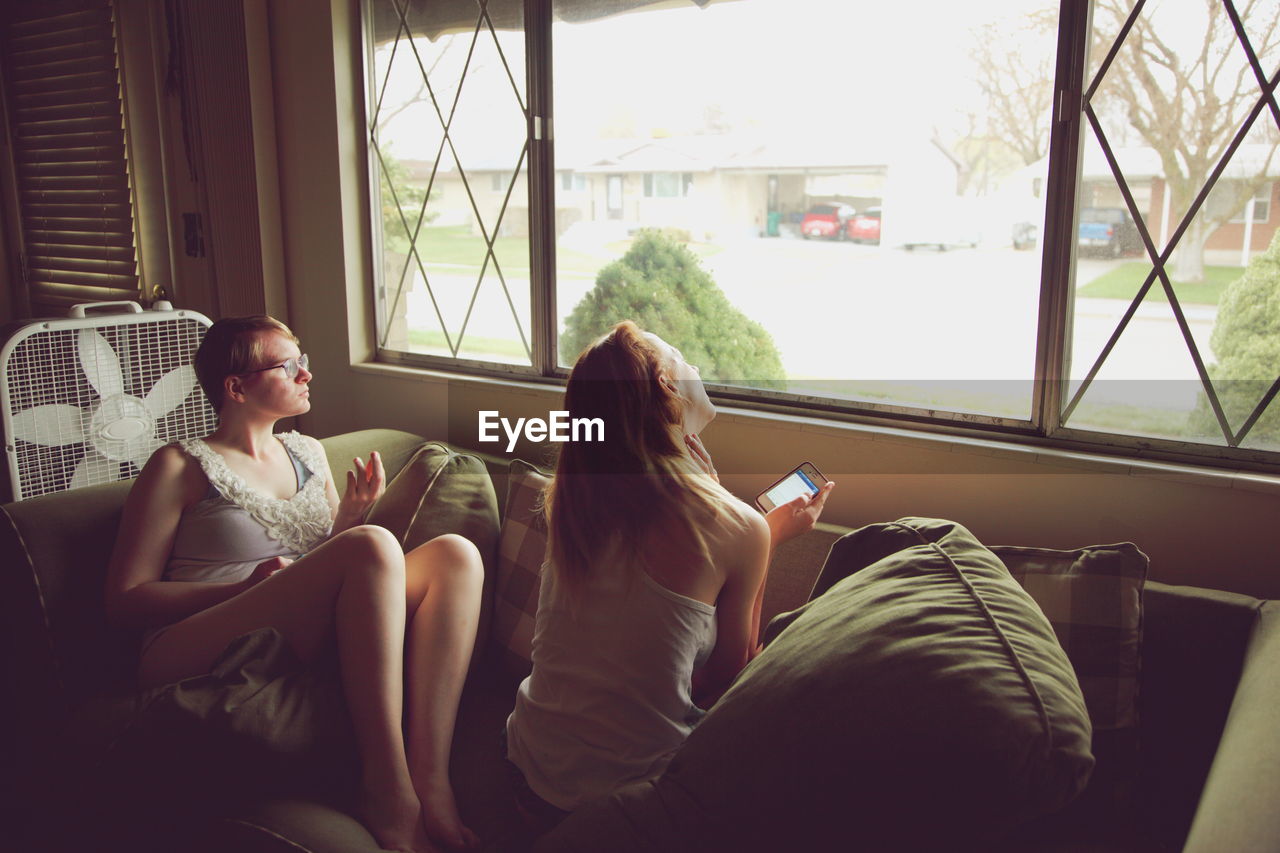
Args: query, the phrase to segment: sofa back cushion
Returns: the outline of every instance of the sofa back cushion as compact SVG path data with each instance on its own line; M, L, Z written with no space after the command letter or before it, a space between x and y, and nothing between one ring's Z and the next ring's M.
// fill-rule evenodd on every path
M1133 728L1137 723L1143 611L1142 596L1149 560L1132 542L1064 550L1001 545L990 548L1041 608L1073 666L1081 686L1095 731Z
M508 486L499 545L498 569L492 642L495 654L511 677L522 679L531 673L532 644L543 565L546 557L547 539L546 519L542 509L542 493L549 481L549 475L518 458L511 462L507 478Z
M835 543L826 566L833 572L861 567L860 554L879 553L872 565L833 584L824 594L770 624L770 643L705 717L659 779L626 788L573 814L542 843L545 850L862 849L944 849L998 835L1016 823L1069 802L1083 788L1092 767L1089 720L1074 674L1042 613L995 557L957 523L930 519L905 519L862 529Z
M39 722L52 723L45 718L129 678L134 670L137 636L108 626L104 608L105 574L131 480L42 496L6 505L0 524L0 604L4 615L0 619L12 670L8 683L24 709L31 709Z

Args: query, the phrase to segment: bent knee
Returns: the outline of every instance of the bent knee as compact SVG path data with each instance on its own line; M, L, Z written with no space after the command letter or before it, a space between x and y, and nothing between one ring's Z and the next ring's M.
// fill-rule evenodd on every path
M483 580L483 561L478 547L470 540L458 534L446 533L432 539L426 544L435 552L440 564L454 574L478 580Z
M334 538L350 553L350 568L359 570L382 571L403 576L404 570L403 552L399 542L393 534L385 528L375 525L358 525L345 531Z

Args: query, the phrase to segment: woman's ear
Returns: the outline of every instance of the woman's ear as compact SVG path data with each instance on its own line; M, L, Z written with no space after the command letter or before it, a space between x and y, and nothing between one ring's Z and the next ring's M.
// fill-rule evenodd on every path
M677 384L666 371L659 374L659 382L665 390L674 395L679 397L679 390Z
M244 399L244 386L243 377L236 375L232 375L224 378L224 400L234 400L241 403Z

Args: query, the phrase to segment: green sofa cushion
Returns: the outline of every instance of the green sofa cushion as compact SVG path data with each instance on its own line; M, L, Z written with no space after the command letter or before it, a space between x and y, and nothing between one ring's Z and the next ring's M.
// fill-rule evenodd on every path
M541 842L540 850L868 849L945 847L999 835L1018 822L1067 803L1084 787L1093 764L1088 717L1076 678L1046 619L1001 563L957 523L928 519L907 519L861 529L835 543L827 569L848 574L820 597L770 623L770 643L698 726L662 776L579 809Z

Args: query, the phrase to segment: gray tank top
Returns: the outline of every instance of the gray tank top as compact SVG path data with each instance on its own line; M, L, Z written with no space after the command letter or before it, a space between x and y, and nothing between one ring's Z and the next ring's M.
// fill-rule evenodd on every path
M715 607L666 589L643 571L614 566L593 576L578 611L570 612L549 568L543 574L533 640L533 674L519 685L514 710L507 721L508 758L519 767L535 794L561 809L571 810L590 798L607 795L621 786L659 776L705 712L692 703L691 673L706 660L716 641Z
M236 582L249 576L258 563L275 556L298 557L327 538L332 523L326 492L327 462L298 432L278 434L294 466L299 489L287 500L272 498L255 491L227 466L224 459L200 438L181 442L181 447L199 463L211 486L208 495L187 509L180 518L164 580Z

